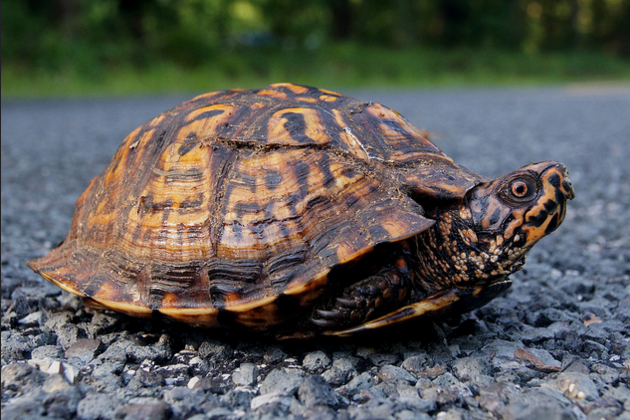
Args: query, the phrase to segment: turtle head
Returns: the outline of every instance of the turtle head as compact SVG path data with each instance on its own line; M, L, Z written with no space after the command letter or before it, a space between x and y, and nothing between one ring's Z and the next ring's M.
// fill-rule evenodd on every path
M567 200L575 198L573 188L564 165L558 162L546 161L522 167L500 178L478 185L468 193L466 211L469 212L468 222L475 234L473 248L488 258L481 271L476 277L482 279L500 279L520 269L525 261L525 254L543 237L554 231L564 220Z
M425 290L442 290L451 286L460 287L506 284L505 278L522 267L525 261L525 255L538 240L555 230L562 222L565 216L566 202L575 196L565 168L561 163L549 161L528 165L492 181L479 183L468 192L464 201L455 203L452 207L436 207L429 209L428 216L437 222L424 234L418 236L419 277L424 279L421 288Z
M525 166L493 181L479 185L470 193L468 202L475 228L478 237L493 238L497 241L511 243L516 247L528 250L539 240L556 229L564 220L566 208L566 201L574 198L574 192L564 165L558 162L548 161ZM499 234L503 239L498 239Z

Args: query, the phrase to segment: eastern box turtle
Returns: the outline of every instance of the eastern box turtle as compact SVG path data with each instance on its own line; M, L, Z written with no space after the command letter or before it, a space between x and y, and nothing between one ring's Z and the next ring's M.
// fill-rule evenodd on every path
M367 103L325 90L291 84L275 84L260 90L233 90L203 94L160 115L127 136L110 163L78 199L69 235L46 256L27 263L33 270L61 288L122 313L142 317L164 316L193 325L209 327L227 326L281 334L330 335L345 336L419 317L459 313L481 306L512 284L506 277L523 267L526 252L540 239L556 229L564 219L567 200L575 196L564 165L550 161L527 165L493 181L453 162L419 130L394 111L377 103Z

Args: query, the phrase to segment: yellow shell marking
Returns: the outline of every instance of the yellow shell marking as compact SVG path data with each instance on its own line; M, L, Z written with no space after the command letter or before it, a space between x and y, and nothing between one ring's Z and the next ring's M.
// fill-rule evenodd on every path
M287 128L288 123L287 114L299 114L303 117L305 126L304 129L304 136L309 137L315 144L326 144L330 139L326 132L326 125L321 119L319 113L315 108L285 108L278 111L272 115L268 122L268 144L277 144L300 145L301 143L292 137Z

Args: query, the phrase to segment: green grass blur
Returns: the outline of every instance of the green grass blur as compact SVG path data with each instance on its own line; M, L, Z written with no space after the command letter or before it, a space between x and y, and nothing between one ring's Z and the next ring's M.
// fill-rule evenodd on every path
M64 66L54 71L26 68L10 63L2 64L2 98L19 97L116 95L187 92L199 92L232 88L254 88L277 82L291 82L330 88L359 87L379 88L526 85L579 82L630 81L630 65L621 58L596 52L553 52L529 54L523 52L467 49L445 49L368 47L350 43L325 47L315 51L300 50L290 51L266 49L227 52L216 56L210 61L196 66L183 66L170 61L157 61L140 66L106 65L81 66L73 65Z
M388 0L316 0L307 2L290 0L6 0L2 2L1 46L2 52L2 97L113 95L207 91L219 89L259 87L275 82L292 82L332 88L360 87L428 87L516 85L605 81L630 81L630 0L519 0L508 2L493 0Z

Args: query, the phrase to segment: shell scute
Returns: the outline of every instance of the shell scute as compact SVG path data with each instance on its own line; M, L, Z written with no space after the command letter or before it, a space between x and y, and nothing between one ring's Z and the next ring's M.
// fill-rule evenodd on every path
M320 113L317 109L306 107L297 107L293 108L283 108L272 115L268 123L268 135L267 144L273 144L296 145L307 144L315 144L319 145L326 144L330 141L329 127L323 120Z

